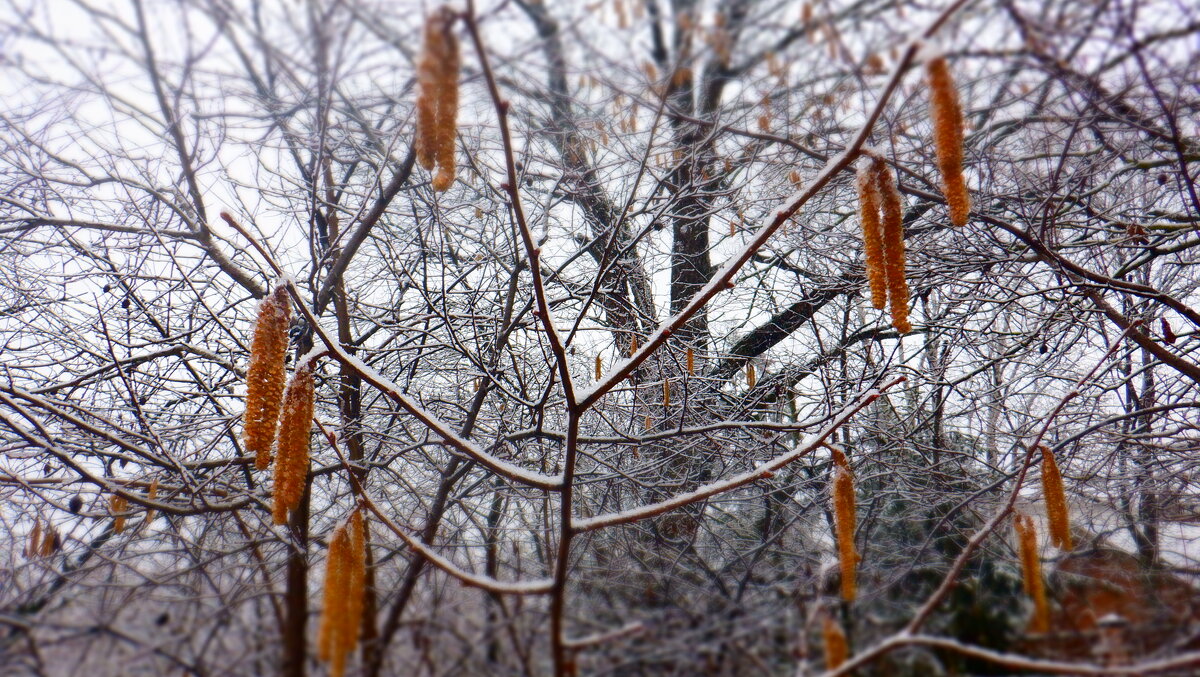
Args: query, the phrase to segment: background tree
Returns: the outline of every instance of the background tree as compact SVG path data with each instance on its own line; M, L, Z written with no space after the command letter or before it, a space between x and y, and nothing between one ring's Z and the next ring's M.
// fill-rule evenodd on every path
M829 667L821 628L844 627L850 656L841 669L882 674L1032 670L1071 673L1181 669L1200 663L1192 645L1197 394L1197 107L1197 10L1175 2L784 2L765 0L502 1L451 5L447 29L461 44L455 181L439 193L413 147L424 22L436 5L354 2L10 2L2 10L6 98L0 109L1 532L0 661L30 674L263 674L317 671L317 619L331 534L358 505L366 512L365 598L351 674L805 674ZM281 277L293 304L291 362L316 353L316 419L304 492L286 527L272 525L271 472L256 470L241 435L250 329L260 300ZM902 193L912 332L901 334L868 303L853 165L867 151L885 160ZM1058 457L1077 535L1074 555L1044 548L1053 632L1032 634L1009 513L1041 515L1038 441ZM944 51L963 106L970 223L951 226L933 145L924 62ZM830 444L846 453L857 490L857 599L842 602L830 491ZM1130 624L1114 650L1083 585L1123 553L1143 606L1120 609Z

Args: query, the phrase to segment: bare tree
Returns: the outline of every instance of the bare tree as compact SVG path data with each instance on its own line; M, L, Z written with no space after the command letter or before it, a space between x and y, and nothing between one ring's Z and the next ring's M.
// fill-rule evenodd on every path
M440 10L435 3L7 0L1 14L7 96L0 108L0 459L1 531L0 661L23 674L304 674L325 669L326 564L336 529L354 510L365 516L362 612L350 620L354 674L926 674L1020 671L1074 674L1143 674L1196 669L1195 434L1200 397L1195 262L1199 15L1185 3L1111 1L894 3L737 0L465 1ZM316 412L303 491L285 526L272 523L273 471L258 470L242 436L247 363L259 300L281 287L291 303L289 371L314 366ZM868 159L896 185L911 330L871 307L854 168ZM944 55L962 108L969 223L951 225L924 68ZM1042 459L1056 459L1065 483L1075 547L1041 549L1048 603L1041 612L1022 588L1032 575L1011 532L1014 514L1028 516L1046 541ZM420 106L436 72L450 71L457 90L453 184L428 169Z

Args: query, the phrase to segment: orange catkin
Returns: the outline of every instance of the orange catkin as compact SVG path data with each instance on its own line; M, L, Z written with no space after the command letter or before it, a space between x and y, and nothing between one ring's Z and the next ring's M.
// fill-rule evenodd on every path
M859 202L859 210L865 257L865 269L871 293L872 305L879 310L884 310L887 300L887 280L883 262L882 227L880 219L880 196L875 182L871 165L864 163L859 166L856 182Z
M746 377L747 387L751 389L755 387L757 381L755 368L753 364L748 362L746 369Z
M694 375L694 352L692 347L688 347L686 353L686 365L687 371L689 375Z
M875 158L872 163L872 170L880 200L882 219L882 250L884 267L888 289L889 307L894 327L901 333L907 333L911 331L908 315L909 292L905 274L905 249L903 227L903 204L895 178L885 162Z
M939 170L942 177L942 190L948 204L951 223L956 226L966 225L970 208L970 201L963 174L963 116L955 85L945 58L940 56L927 61L927 72L930 91L929 102L930 116L933 124L934 142Z
M856 567L858 559L854 541L854 535L856 523L856 508L853 476L843 454L835 449L832 488L834 510L836 539L838 545L842 595L844 600L853 601L856 596Z
M347 593L348 599L347 607L348 631L341 636L343 652L347 654L352 652L358 640L358 634L362 622L365 598L366 569L366 526L364 517L360 509L351 514L349 526L350 534L351 556L348 561L349 576Z
M1068 551L1073 547L1070 531L1069 513L1065 497L1063 482L1053 453L1048 447L1042 446L1042 482L1051 542L1061 550Z
M286 288L280 284L261 302L255 325L247 374L247 392L244 419L244 439L247 451L254 454L256 467L261 470L270 465L270 457L286 375L285 361L288 343L287 333L291 310Z
M848 472L852 472L847 458L841 449L833 446L829 446L831 457L835 467L843 469Z
M602 357L598 354L595 359L595 380L600 381L602 377Z
M318 637L318 657L323 661L331 662L330 674L339 677L344 674L346 657L351 653L357 643L362 619L365 588L365 526L361 512L356 510L349 519L335 530L331 538L327 561L322 614Z
M423 49L418 69L419 92L416 109L417 114L415 148L418 162L425 169L432 172L437 168L432 184L435 191L446 191L453 182L456 172L454 150L458 101L458 79L461 62L458 42L453 32L455 13L444 6L429 16L425 24Z
M1029 628L1031 632L1042 633L1049 631L1049 609L1042 575L1038 549L1036 529L1030 516L1018 514L1014 519L1014 526L1018 537L1020 558L1025 592L1034 602L1035 612Z
M285 524L290 511L295 509L302 496L309 464L310 435L313 423L314 395L313 364L311 359L298 367L287 387L283 404L278 438L276 442L276 456L273 491L273 519L275 524Z
M348 534L343 527L339 527L334 532L330 540L326 566L322 613L318 636L318 656L320 660L328 662L334 658L338 635L344 622L344 610L343 605L346 600L344 595L348 579L346 565L350 544Z
M822 630L826 668L828 670L834 670L847 660L849 652L846 635L839 624L832 617L827 616L823 619Z

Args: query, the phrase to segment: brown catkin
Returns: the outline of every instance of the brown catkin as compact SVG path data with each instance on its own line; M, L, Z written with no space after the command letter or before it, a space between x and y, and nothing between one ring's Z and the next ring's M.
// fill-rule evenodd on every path
M436 86L436 73L433 62L423 57L418 69L419 92L416 107L416 128L414 138L414 148L418 164L427 171L433 171L436 166L436 101L432 95L426 93Z
M595 380L600 381L602 377L602 357L598 354L595 359Z
M686 365L687 371L689 375L694 375L694 351L692 347L688 347L686 353Z
M48 557L54 554L61 546L61 541L58 532L52 526L48 525L44 532L42 543L40 545L40 555L43 557Z
M693 76L691 69L681 66L674 71L672 77L672 86L678 89L686 89L692 80Z
M445 46L439 94L437 129L437 153L436 160L439 167L438 172L433 182L433 188L438 191L447 190L453 182L456 171L455 148L456 121L458 106L458 78L461 65L458 42L452 31L453 15L445 21L444 36ZM444 13L450 12L443 8Z
M458 102L458 79L461 62L457 39L453 32L455 13L444 6L433 13L426 21L424 29L424 44L418 70L419 92L418 96L415 147L418 162L426 170L432 172L437 168L432 184L436 191L445 191L453 182L456 172L454 151Z
M900 333L907 333L912 330L908 318L909 291L905 275L905 249L903 227L903 206L902 199L892 172L885 162L873 158L872 167L876 188L879 194L882 218L882 252L888 290L889 306L893 325Z
M299 366L288 385L284 398L276 447L276 457L273 490L273 518L275 524L285 524L290 511L295 509L302 496L309 464L310 435L313 423L314 395L313 362L310 360Z
M418 162L425 170L433 172L437 164L438 148L438 107L442 74L444 32L441 25L441 12L436 12L426 19L423 34L423 46L418 67L418 95L416 109L417 118L414 144Z
M856 596L856 567L858 559L854 541L854 535L856 523L856 508L853 476L843 456L842 461L838 463L836 452L833 473L833 497L836 538L838 546L842 596L845 601L853 601Z
M872 305L879 310L884 310L887 302L887 278L883 263L882 227L880 219L880 196L875 182L871 165L864 163L858 169L856 182L859 202L859 210L865 257L865 269L871 293Z
M156 499L159 483L158 478L154 478L148 488L147 493L148 500L152 501ZM152 522L156 515L156 511L152 508L147 510L141 528L144 528Z
M26 557L30 559L37 557L40 553L42 541L42 529L40 520L36 519L29 536L29 540L25 550Z
M938 165L942 178L942 191L948 205L951 223L956 226L966 225L970 208L970 201L963 174L963 116L954 82L945 57L936 57L927 62L928 81L930 89L929 106Z
M115 494L110 497L109 506L110 512L114 517L112 528L114 534L119 534L123 532L126 522L127 517L123 513L128 509L128 501L123 497Z
M1073 546L1070 531L1069 513L1065 497L1063 482L1053 452L1047 447L1041 445L1042 457L1042 481L1051 543L1063 551L1070 551Z
M631 357L637 352L639 345L638 339L637 335L632 335L630 340L629 355Z
M746 377L747 387L751 389L755 387L757 381L755 368L753 363L747 363L746 372Z
M285 286L279 285L261 301L255 325L247 374L246 410L244 416L244 440L248 452L254 454L256 467L261 470L269 466L286 374L285 362L288 343L288 328L291 312L290 302Z
M671 402L671 394L670 383L668 379L664 379L663 384L663 407L669 407Z
M1029 628L1031 632L1042 633L1049 631L1049 609L1042 575L1038 549L1036 529L1032 520L1029 516L1017 514L1014 519L1014 525L1018 538L1024 588L1026 593L1033 600L1035 607L1034 617Z
M847 660L849 653L847 639L845 634L840 625L832 618L827 616L823 619L822 630L826 668L828 670L834 670Z
M332 534L327 561L323 607L318 636L318 657L323 661L330 662L330 674L339 677L344 674L346 657L351 653L357 643L362 619L365 588L365 527L361 512L357 510Z

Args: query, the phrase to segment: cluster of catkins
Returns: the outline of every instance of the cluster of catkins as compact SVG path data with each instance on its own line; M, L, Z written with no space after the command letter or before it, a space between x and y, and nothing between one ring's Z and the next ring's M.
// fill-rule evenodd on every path
M42 557L48 557L61 549L61 537L55 528L48 523L43 531L40 520L35 519L34 526L30 533L28 542L24 551L25 558L32 559Z
M360 510L355 510L345 522L335 530L330 540L326 570L323 607L318 636L318 658L330 663L330 674L334 677L341 677L344 673L346 658L357 644L364 606L366 568L365 564L366 546L364 518Z
M901 334L911 331L908 315L909 292L905 276L905 257L903 235L903 204L894 176L883 160L868 153L868 158L858 166L857 185L865 253L866 270L873 306L880 310L889 307L893 325ZM965 225L971 207L963 173L963 116L955 87L945 57L939 56L928 60L926 64L929 88L929 108L938 167L942 178L942 191L948 206L951 223L956 226Z
M866 270L873 306L881 310L889 304L894 328L903 333L911 331L908 315L909 292L905 274L905 247L903 233L903 207L901 197L892 171L882 159L870 155L859 167L857 177L861 225L863 234Z
M847 458L841 450L830 446L832 459L830 484L834 521L834 535L838 551L842 598L848 602L856 598L856 569L859 559L854 540L856 521L854 478ZM1030 516L1018 512L1013 518L1025 592L1034 603L1034 614L1029 627L1031 632L1044 633L1050 630L1050 612L1040 560L1036 525ZM1041 479L1051 543L1064 552L1074 548L1070 532L1070 522L1063 481L1053 453L1048 447L1041 446ZM822 623L827 667L832 670L846 660L848 651L845 635L833 617L826 617Z
M108 510L113 517L112 530L115 535L123 533L127 525L129 509L129 502L126 497L118 494L112 494L109 498ZM152 501L156 499L158 488L158 479L154 478L147 488L147 500ZM148 509L138 529L143 529L154 520L157 512L153 509ZM57 539L57 534L55 534L56 544L52 547L48 543L45 548L52 552L58 548ZM72 506L72 512L77 512L77 508ZM35 534L38 528L35 523ZM52 534L46 533L47 538Z
M424 30L424 45L418 69L419 93L418 97L415 147L418 163L429 172L437 171L431 184L435 191L446 191L455 179L455 157L454 150L458 96L458 77L460 65L459 45L453 31L455 12L444 7L436 11L427 19Z
M1032 599L1035 609L1030 628L1031 632L1048 632L1050 628L1050 614L1040 562L1036 526L1030 516L1018 513L1014 518L1014 528L1017 538L1025 592ZM1070 551L1073 547L1070 531L1070 524L1063 483L1053 452L1047 447L1041 445L1042 461L1041 469L1043 496L1046 506L1047 523L1051 544L1063 551Z
M274 460L273 502L272 513L275 524L284 524L301 499L309 466L309 447L314 418L314 362L310 359L299 364L285 388L286 370L285 366L291 308L286 286L280 284L274 288L260 304L252 338L244 422L244 440L248 451L254 455L257 469L266 469ZM356 509L347 521L335 530L330 541L323 612L318 645L320 659L331 663L331 675L343 675L346 657L357 644L365 590L365 527L362 512ZM156 487L151 487L151 499Z
M291 317L291 308L286 287L279 284L261 303L255 325L247 374L247 389L243 439L248 452L254 454L256 467L263 471L275 460L273 488L273 522L285 525L289 513L299 505L309 464L309 441L313 420L314 396L313 367L311 359L299 365L285 389L289 321Z

